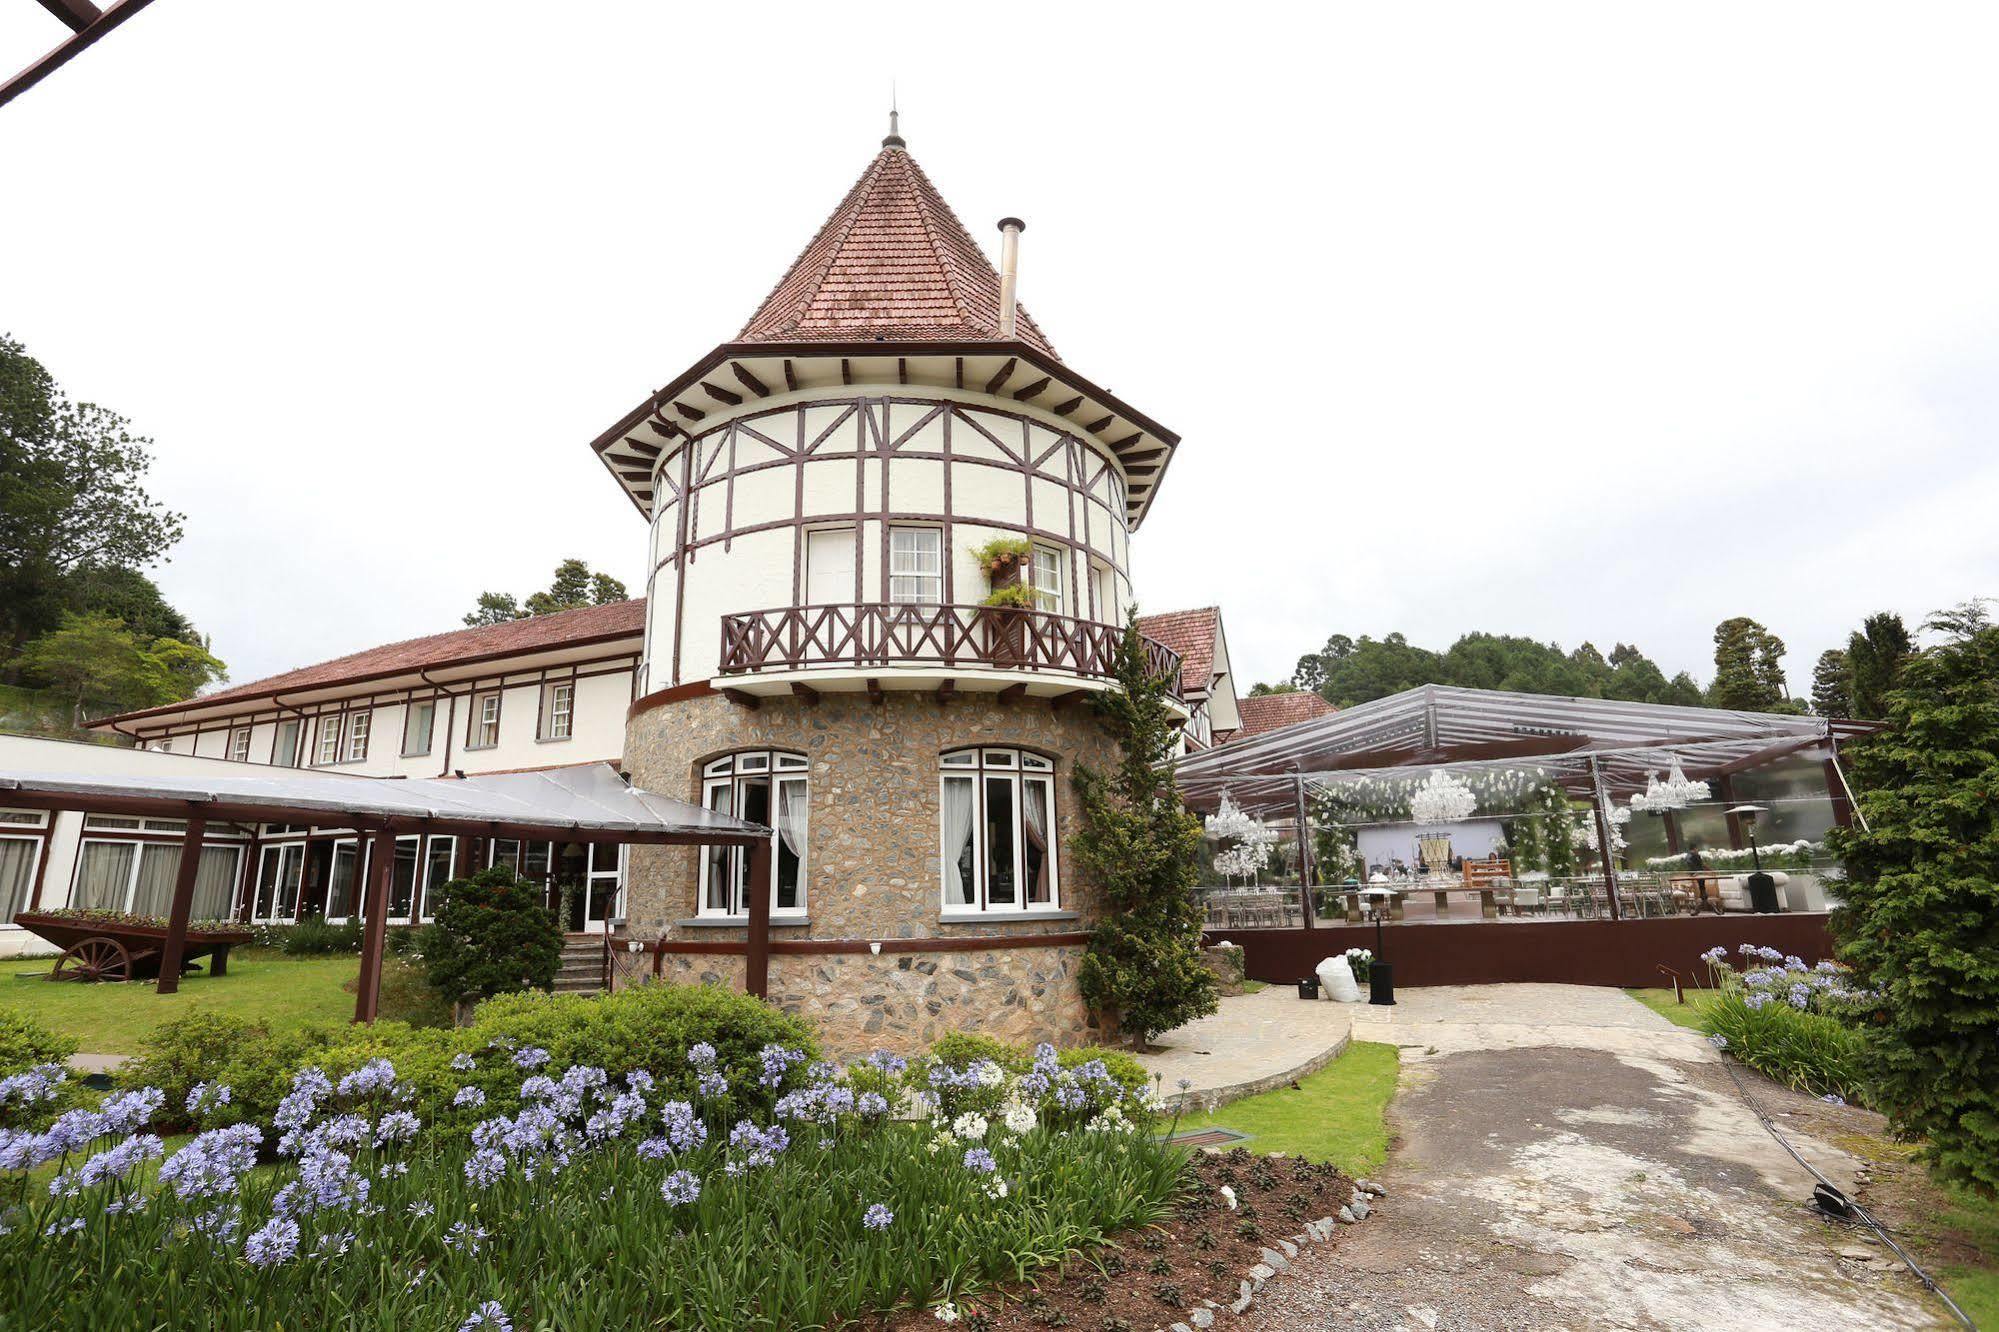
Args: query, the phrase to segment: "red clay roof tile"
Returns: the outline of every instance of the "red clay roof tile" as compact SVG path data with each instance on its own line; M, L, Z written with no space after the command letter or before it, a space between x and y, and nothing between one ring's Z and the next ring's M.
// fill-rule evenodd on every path
M1235 740L1297 724L1336 712L1336 707L1316 693L1299 692L1239 697L1237 704L1242 726L1229 734L1228 739Z
M1208 607L1139 617L1138 624L1140 633L1178 653L1182 661L1182 689L1186 691L1205 693L1213 683L1214 653L1219 627L1219 607Z

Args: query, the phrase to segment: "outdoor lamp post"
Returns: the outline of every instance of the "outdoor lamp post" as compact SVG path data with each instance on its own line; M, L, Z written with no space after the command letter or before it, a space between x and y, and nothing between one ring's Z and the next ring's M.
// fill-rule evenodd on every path
M1389 912L1393 890L1385 887L1369 887L1362 894L1367 900L1377 930L1377 944L1369 971L1370 1005L1391 1006L1395 1004L1392 967L1385 959L1385 939L1384 922Z
M1746 882L1752 910L1756 912L1776 912L1780 910L1776 895L1774 879L1762 870L1755 829L1757 816L1767 811L1766 807L1753 804L1743 804L1729 808L1726 813L1738 817L1749 839L1752 856L1753 871Z

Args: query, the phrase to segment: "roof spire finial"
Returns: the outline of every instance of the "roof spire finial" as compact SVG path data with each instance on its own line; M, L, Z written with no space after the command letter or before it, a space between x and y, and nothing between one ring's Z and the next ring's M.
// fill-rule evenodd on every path
M895 85L892 80L891 91L891 109L889 117L889 133L882 141L882 147L902 149L906 147L905 141L899 133L898 125L899 119Z

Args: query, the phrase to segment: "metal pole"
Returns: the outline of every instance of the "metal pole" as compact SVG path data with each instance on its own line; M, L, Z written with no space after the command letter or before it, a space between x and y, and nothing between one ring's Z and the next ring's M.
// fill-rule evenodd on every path
M1614 830L1609 817L1609 799L1600 764L1596 756L1590 756L1589 763L1593 786L1592 798L1598 829L1600 863L1608 894L1607 898L1610 917L1613 921L1622 920L1622 914L1613 861L1614 851Z
M1304 929L1314 929L1316 924L1315 897L1315 868L1312 855L1308 807L1305 784L1302 773L1294 773L1295 817L1297 826L1302 918Z

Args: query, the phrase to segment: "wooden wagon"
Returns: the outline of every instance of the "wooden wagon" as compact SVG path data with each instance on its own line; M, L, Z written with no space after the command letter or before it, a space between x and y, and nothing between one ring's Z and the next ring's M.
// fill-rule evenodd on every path
M26 911L15 914L14 922L64 950L47 976L50 981L121 981L157 978L167 933L166 922L124 921ZM210 975L225 975L230 948L252 942L254 935L248 928L189 927L186 933L183 965L205 956L212 958Z

